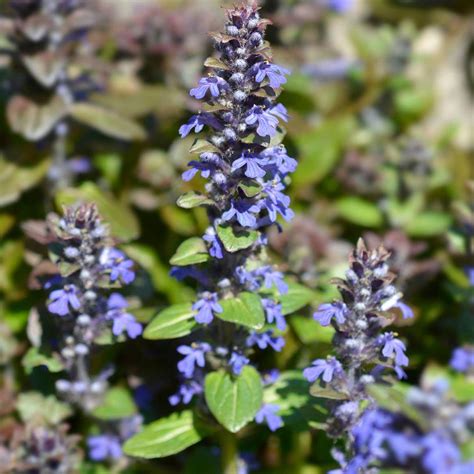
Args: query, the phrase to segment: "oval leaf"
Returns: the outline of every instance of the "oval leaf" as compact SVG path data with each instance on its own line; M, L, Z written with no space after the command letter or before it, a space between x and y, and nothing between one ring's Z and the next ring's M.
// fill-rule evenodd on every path
M216 313L217 317L222 320L235 323L255 329L261 329L265 322L265 317L260 298L257 294L246 292L242 292L238 297L229 299L220 300L219 302L223 310L222 313Z
M153 340L162 339L170 339L182 337L190 334L197 325L194 317L195 313L190 303L173 305L159 312L146 328L143 335L144 338Z
M91 127L109 136L124 140L142 140L146 138L146 133L142 127L134 121L120 116L114 112L92 104L79 103L71 106L70 114L74 119Z
M254 230L244 230L236 231L231 224L226 224L222 225L217 225L217 233L222 243L227 251L232 253L249 247L257 240L258 236L258 232Z
M193 237L183 242L178 248L176 252L170 260L171 265L182 266L190 265L207 262L210 259L205 242L201 238Z
M115 387L108 390L101 405L94 409L92 413L97 418L105 420L117 420L117 419L130 417L136 414L137 409L133 399L129 391L121 387Z
M203 426L196 418L192 411L188 410L179 413L175 413L168 417L156 421L144 427L143 431L130 438L123 446L124 451L127 455L149 459L165 457L178 453L191 446L197 443L208 434L209 430Z
M297 283L291 282L288 285L288 293L280 295L280 302L282 305L282 314L287 315L292 313L302 308L308 304L315 299L315 295L313 291L306 287Z
M260 408L262 403L263 393L262 384L259 373L252 366L245 366L239 376L235 377L222 370L208 374L205 380L205 395L206 401L210 410L218 421L228 430L235 433L245 426L248 422L252 421L255 415Z
M377 228L383 224L383 214L376 204L358 197L345 197L340 199L335 203L340 216L351 223L366 227Z
M203 205L210 205L215 203L206 196L196 192L190 191L180 196L177 201L177 205L183 208L188 209L196 207Z

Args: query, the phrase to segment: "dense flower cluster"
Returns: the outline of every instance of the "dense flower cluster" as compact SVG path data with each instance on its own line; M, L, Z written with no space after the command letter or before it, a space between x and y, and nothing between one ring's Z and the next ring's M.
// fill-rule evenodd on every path
M405 346L396 333L383 331L393 320L395 316L387 311L398 307L405 318L412 316L411 310L399 300L403 297L392 284L395 275L389 272L387 261L389 254L383 247L369 251L360 239L350 259L350 266L345 279L334 280L342 299L329 304L322 304L314 314L314 319L324 326L332 325L336 331L333 340L335 355L313 361L312 365L304 370L304 375L308 381L316 383L312 389L314 394L324 396L325 389L336 392L338 401L331 404L331 416L328 421L328 434L332 437L339 437L348 432L357 421L362 410L361 403L369 399L366 390L367 386L383 379L387 368L393 370L400 379L405 376L403 368L408 365L408 359L405 353Z
M210 225L203 237L208 252L212 259L204 269L193 266L174 270L175 277L193 277L199 284L198 298L193 305L196 321L209 326L210 343L198 343L191 347L181 346L178 351L185 356L178 368L188 380L172 398L173 403L181 400L186 403L196 394L202 391L198 374L205 365L206 359L212 359L214 368L224 366L237 375L249 361L248 356L252 348L281 350L284 343L271 326L260 332L249 332L242 327L229 328L219 318L223 311L221 300L238 296L240 292L246 291L263 295L260 303L266 314L267 322L282 331L287 326L277 297L288 289L281 273L265 261L266 227L276 223L278 216L288 221L294 215L289 207L290 199L284 193L287 175L296 169L296 161L288 156L284 147L277 144L280 132L279 121L288 121L288 115L284 105L274 102L289 71L272 63L269 48L263 37L268 21L261 19L256 5L247 5L229 10L225 33L213 34L219 58L210 58L205 63L211 70L190 93L194 98L205 101L208 106L179 129L182 137L207 127L211 130L209 140L198 140L193 148L199 152L199 159L191 161L183 177L186 182L199 173L206 180L207 206Z
M406 472L413 472L431 474L466 474L474 471L474 460L466 460L462 452L462 446L468 443L474 434L474 403L461 404L450 396L449 385L444 379L439 380L421 389L412 387L407 393L406 402L411 409L409 417L406 413L390 411L381 407L367 410L352 431L353 438L354 456L350 461L346 462L341 454L336 455L344 469L331 472L336 473L356 474L360 472L378 472L378 468L399 468Z
M129 311L127 301L116 289L132 282L135 277L133 262L126 257L124 253L114 247L107 227L102 221L95 206L86 204L67 208L62 218L54 215L50 218L50 224L55 234L54 240L50 245L50 254L60 272L47 280L45 287L49 292L48 311L54 316L62 338L60 345L60 356L69 377L57 380L56 387L59 393L70 402L76 404L87 412L93 409L101 400L108 385L107 380L112 373L111 369L106 370L96 376L91 375L89 359L97 339L110 331L112 337L118 338L125 336L135 338L141 334L142 326ZM129 424L129 420L122 421Z

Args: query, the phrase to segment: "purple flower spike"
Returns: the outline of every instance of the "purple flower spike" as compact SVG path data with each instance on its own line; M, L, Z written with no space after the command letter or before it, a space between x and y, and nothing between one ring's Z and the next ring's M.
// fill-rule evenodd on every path
M279 405L273 404L264 404L260 409L255 416L255 421L259 424L266 423L270 430L273 432L277 430L283 426L283 421L281 417L277 414L280 409Z
M318 359L312 362L312 366L305 369L303 372L304 377L310 382L314 382L321 377L324 382L327 383L331 382L335 376L337 377L341 375L343 371L342 367L340 363L336 358L331 356L326 359Z
M196 366L203 368L205 365L205 354L211 350L209 344L205 343L201 343L197 344L194 344L191 346L182 345L177 348L177 351L181 354L186 356L176 365L178 369L186 378L190 378L193 376Z
M383 346L382 351L382 355L385 357L390 358L395 360L395 364L399 366L407 366L409 362L408 358L405 354L406 347L402 341L396 338L394 333L390 332L381 335L378 339L378 344Z
M109 435L98 435L96 436L90 436L87 440L87 444L89 451L89 457L94 461L103 461L109 459L119 459L122 455L122 450L120 441L117 436Z
M220 95L220 87L226 86L226 82L222 78L214 76L215 77L208 77L200 79L198 87L191 89L190 94L193 97L197 99L203 99L208 92L210 92L211 96L215 98Z
M49 296L51 302L48 306L48 310L52 313L61 316L65 316L70 312L70 308L77 310L80 308L81 304L78 298L77 293L77 289L75 285L66 285L63 289L59 289L52 292Z
M313 315L313 318L317 321L323 326L329 326L333 318L335 318L337 323L340 325L345 323L348 312L347 306L343 302L339 302L321 304L318 309Z
M285 75L291 74L289 70L280 66L264 62L259 63L255 64L253 70L255 74L255 80L260 83L267 77L271 88L278 89L281 85L287 82Z
M208 324L212 321L214 317L214 313L221 313L223 310L221 306L218 302L217 293L204 292L201 298L192 305L193 310L197 311L195 318L198 323L204 324Z
M101 255L101 263L110 270L110 279L112 283L120 279L125 284L130 284L135 278L135 273L132 269L134 265L133 261L126 258L125 254L119 250L114 248L106 248Z
M265 110L258 106L253 106L249 114L245 120L246 125L257 125L256 131L259 136L264 137L268 136L273 137L276 133L276 128L278 125L278 120L276 116L269 111Z

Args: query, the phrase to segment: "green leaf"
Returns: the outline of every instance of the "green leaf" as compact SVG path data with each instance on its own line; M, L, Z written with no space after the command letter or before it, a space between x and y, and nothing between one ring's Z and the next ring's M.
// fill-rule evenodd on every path
M207 435L210 430L202 425L190 409L179 413L175 413L166 418L163 418L145 426L143 430L128 440L123 447L124 451L127 455L149 459L166 457L178 453L191 446L197 443Z
M55 425L59 423L72 414L71 408L66 404L58 400L52 395L46 397L38 392L26 392L19 395L16 407L21 417L24 422L35 423L33 422Z
M206 196L197 192L191 191L180 196L177 201L177 205L183 208L188 209L204 205L210 205L214 204L214 201L210 199Z
M103 218L111 227L111 232L114 237L118 237L121 241L126 242L137 238L140 233L139 222L129 207L119 201L112 195L104 192L91 182L87 182L76 188L67 188L58 191L55 198L57 206L68 205L73 205L79 202L91 202L96 204L100 213Z
M474 393L474 382L463 374L461 373L454 373L446 368L431 364L424 371L422 377L422 385L431 385L440 379L448 380L450 387L450 392L455 399L462 403L471 401Z
M265 317L260 297L256 294L248 292L242 292L235 298L219 300L219 303L223 309L222 313L215 313L218 318L227 322L231 322L255 329L261 329L265 322Z
M117 419L130 417L136 414L137 409L132 396L128 390L122 387L114 387L109 389L105 395L103 402L96 408L92 412L93 416L103 420L117 420Z
M430 237L442 234L448 230L451 224L452 220L449 215L441 212L431 211L427 211L419 214L404 227L406 231L410 236L417 237Z
M381 211L375 203L366 200L358 197L343 197L336 202L336 207L340 216L349 222L362 226L372 228L379 228L383 223L383 215Z
M299 151L299 164L293 176L293 181L296 186L317 183L327 175L334 167L342 156L342 150L347 140L354 128L354 121L352 118L344 117L337 120L331 120L322 124L315 129L295 136L295 140Z
M47 367L49 371L54 373L62 371L64 367L60 359L53 356L41 353L37 347L31 347L24 356L22 360L22 364L27 374L30 374L35 367L43 366Z
M229 68L225 63L214 57L209 57L204 61L204 66L211 68L214 68L228 70Z
M182 337L191 333L194 328L198 326L194 318L195 312L192 308L190 303L183 304L178 304L170 306L159 312L146 328L143 335L144 338L153 340L160 339L170 339Z
M234 433L238 431L253 419L255 415L260 408L262 403L263 393L262 384L259 373L252 366L245 366L239 376L235 377L222 370L208 374L205 380L205 399L210 410L215 417L225 428Z
M328 385L318 380L310 388L310 394L315 397L321 398L325 398L335 400L345 400L348 398L348 394L343 392L337 391L332 388Z
M74 119L91 127L111 137L127 141L136 140L144 140L146 137L146 132L138 123L130 119L122 117L115 112L90 103L76 103L71 106L70 110L70 114Z
M258 236L258 232L254 230L245 230L243 229L238 231L230 224L217 225L217 233L222 243L227 251L233 253L245 249L249 247L257 240Z
M189 150L189 153L198 154L206 153L210 152L213 153L220 152L220 150L215 146L211 143L206 140L202 139L196 139L193 144Z
M182 242L175 253L170 260L170 264L178 266L184 266L207 262L210 257L207 251L207 247L203 239L197 237L193 237Z
M261 192L262 188L262 187L258 182L248 179L250 180L245 180L240 183L239 183L238 187L242 190L246 197L247 197L251 198L256 196Z
M317 342L330 343L334 334L334 329L330 326L324 327L310 317L299 315L295 315L290 318L290 323L296 334L303 344L309 344Z
M298 283L290 282L288 285L288 291L286 294L282 294L279 298L282 305L282 314L287 315L292 313L302 308L312 302L315 298L315 293L310 289Z

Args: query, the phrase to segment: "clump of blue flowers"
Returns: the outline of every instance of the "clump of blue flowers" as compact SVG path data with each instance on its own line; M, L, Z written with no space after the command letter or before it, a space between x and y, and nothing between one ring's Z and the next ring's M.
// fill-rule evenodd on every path
M338 473L356 474L362 472L377 472L381 469L394 468L409 472L428 474L466 474L474 471L474 461L465 455L474 435L474 402L462 403L454 398L447 381L442 378L432 381L422 381L422 388L409 388L405 398L405 403L400 405L398 409L374 408L366 411L359 422L352 430L353 459L346 461L340 453L336 456L344 468L331 472ZM381 392L381 403L386 404L391 395Z
M390 272L387 260L391 254L382 247L368 251L361 238L350 258L350 268L346 271L345 278L334 280L342 298L329 304L322 304L314 314L314 319L324 326L331 326L336 330L333 339L334 355L313 361L312 365L304 370L304 377L312 384L311 393L316 396L330 399L329 406L330 414L327 423L327 432L330 437L337 438L347 435L359 419L370 398L366 388L376 382L390 382L390 373L393 373L400 379L405 377L404 367L408 366L408 359L405 353L405 345L395 332L385 330L396 317L393 308L398 308L404 318L412 316L411 310L401 302L402 295L392 283L395 275Z
M296 161L288 155L284 146L279 144L282 134L280 123L288 120L287 110L277 100L281 86L285 84L288 70L272 63L270 47L263 39L269 21L261 18L256 5L252 4L229 9L224 33L212 34L218 56L207 60L208 73L189 94L204 103L203 109L179 129L183 138L192 132L200 132L206 127L209 132L207 138L196 140L191 151L199 156L191 162L182 177L187 182L199 174L207 181L204 194L189 191L179 199L178 204L186 208L202 205L206 207L210 225L201 239L194 238L184 243L172 260L177 265L172 272L178 278L193 278L198 284L198 295L192 306L196 322L202 326L206 341L179 346L178 351L183 357L177 366L185 381L178 392L169 399L172 404L189 403L194 396L203 393L203 379L207 371L223 368L236 377L250 362L250 355L257 349L281 350L285 342L278 332L287 328L278 297L288 291L283 275L268 259L266 254L267 238L265 232L269 226L276 225L279 217L289 221L293 216L289 197L284 193L289 175L296 167ZM282 424L274 419L279 408L267 407L258 413L256 421L271 420L270 427L275 430ZM242 311L249 311L252 321L244 321Z

